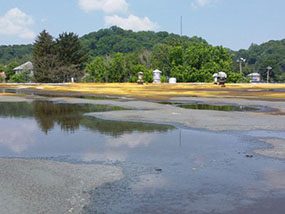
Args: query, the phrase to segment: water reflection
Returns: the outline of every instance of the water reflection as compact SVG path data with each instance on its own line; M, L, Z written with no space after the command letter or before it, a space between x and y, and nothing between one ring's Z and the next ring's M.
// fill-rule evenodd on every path
M107 154L109 160L115 155L120 156L122 160L126 156L125 151L119 152L110 152L105 145L110 145L111 150L121 145L127 150L135 147L146 146L154 139L155 134L163 133L175 128L171 126L153 124L137 123L133 122L107 121L84 116L84 113L120 110L124 110L121 107L102 105L56 103L43 100L38 100L30 103L26 102L16 102L0 103L0 155L5 156L19 156L46 157L67 155L72 156L88 156L88 159L98 159L98 156L105 156L102 154Z
M81 121L81 125L94 131L97 131L103 134L115 137L117 137L124 134L135 132L142 132L146 133L155 132L166 132L175 128L173 126L165 125L154 124L144 123L131 122L115 121L111 121L103 120L92 118L85 118Z
M48 101L38 100L31 103L23 102L16 102L0 103L0 118L34 118L42 131L47 134L50 131L54 129L56 125L60 126L61 130L67 132L74 132L80 128L81 126L93 131L112 136L119 136L125 133L130 133L135 131L142 132L164 132L174 128L171 126L163 126L155 124L149 124L130 122L108 121L96 119L89 117L85 117L83 113L93 112L116 111L125 109L117 106L101 105L56 103Z
M202 110L206 110L223 111L256 111L259 109L252 107L245 106L231 105L218 105L202 104L196 103L194 104L182 104L178 105L179 107L189 109Z

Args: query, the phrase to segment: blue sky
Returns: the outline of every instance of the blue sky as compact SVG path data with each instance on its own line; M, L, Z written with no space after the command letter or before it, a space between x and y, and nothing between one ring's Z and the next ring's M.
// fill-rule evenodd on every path
M81 35L103 28L113 25L117 25L126 29L131 29L136 31L143 30L166 31L176 33L180 33L180 16L183 16L183 34L189 36L199 36L204 38L210 43L214 45L221 45L236 50L242 48L248 48L251 43L261 43L273 39L281 39L285 38L285 29L284 25L285 15L284 11L285 5L285 0L183 0L50 0L46 1L32 0L1 0L0 15L0 45L9 44L21 44L32 43L36 35L41 31L45 29L54 36L65 31L71 31Z

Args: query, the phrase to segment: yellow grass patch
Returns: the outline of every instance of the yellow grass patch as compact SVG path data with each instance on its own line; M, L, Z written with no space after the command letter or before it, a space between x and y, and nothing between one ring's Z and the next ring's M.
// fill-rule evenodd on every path
M285 84L227 84L225 88L212 84L203 83L203 84L196 83L168 84L149 84L141 85L129 83L75 83L73 84L56 85L44 84L0 84L0 87L13 88L25 88L41 90L61 92L78 92L99 95L105 95L124 96L145 99L168 99L174 97L192 96L199 97L216 97L223 98L231 97L253 99L260 99L285 100Z

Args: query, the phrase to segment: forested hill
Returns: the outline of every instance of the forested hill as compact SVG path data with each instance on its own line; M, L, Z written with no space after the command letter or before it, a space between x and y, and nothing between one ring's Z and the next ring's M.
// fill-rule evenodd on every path
M154 46L160 43L175 45L177 43L181 44L190 42L197 43L208 43L201 38L196 37L190 38L186 36L181 37L175 34L170 34L166 32L159 32L157 33L149 31L135 32L129 30L127 31L115 26L107 29L102 29L98 31L87 34L81 37L80 40L85 48L89 51L91 57L98 56L110 54L119 52L124 53L134 52L143 49L147 49L151 50ZM31 60L32 49L32 45L13 45L11 46L0 46L0 64L7 64L13 61L17 61L19 63L29 60Z
M190 38L186 36L181 37L176 34L170 34L167 32L160 32L156 33L151 31L134 32L130 30L127 31L114 26L108 29L103 29L96 32L90 33L80 38L81 39L83 46L87 48L92 56L97 56L120 52L121 53L126 53L138 51L142 49L146 49L150 50L156 45L160 43L172 45L173 46L178 45L189 44L189 42L198 43L203 43L207 44L206 40L198 37L194 37Z
M285 81L285 39L282 40L270 41L260 45L254 44L251 45L247 51L243 49L235 53L235 60L237 60L241 57L246 59L244 71L245 74L253 72L258 72L262 74L265 79L266 73L266 68L269 66L273 67L273 71L272 75L276 81Z
M196 43L208 45L207 41L198 37L192 37L192 38L185 36L181 37L178 35L165 32L150 32L152 31L135 32L128 30L124 30L115 26L110 28L101 30L84 35L80 39L81 44L89 53L89 60L97 56L101 56L110 55L114 53L130 53L138 52L144 49L152 51L154 47L160 44L169 45L173 47L178 46L188 46ZM243 71L245 75L254 72L260 72L265 80L266 76L266 67L270 66L273 67L273 72L270 76L276 81L285 81L285 39L283 40L266 42L260 45L253 44L246 50L241 50L236 52L232 51L233 59L232 63L233 67L233 71L238 71L239 67L237 61L241 57L246 59L246 63L243 64ZM12 63L16 65L32 59L32 51L33 45L13 45L11 46L0 46L0 65L6 65Z
M13 61L21 63L26 61L31 60L32 54L32 46L31 44L29 45L18 45L0 46L0 64L8 64Z

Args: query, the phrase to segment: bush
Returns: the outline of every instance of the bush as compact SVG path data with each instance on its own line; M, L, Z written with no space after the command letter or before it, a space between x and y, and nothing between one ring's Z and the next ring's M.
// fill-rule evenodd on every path
M212 75L211 73L206 70L195 70L197 71L193 70L195 71L191 72L189 80L191 81L189 82L211 82L213 80Z
M88 73L87 73L82 77L81 82L88 83L96 82L96 80L94 76L92 76Z
M32 78L31 73L28 71L23 71L23 72L15 74L11 77L10 82L15 83L24 83L31 82Z
M153 81L153 74L152 70L146 70L144 73L144 82L147 83L152 83Z
M168 83L168 78L164 75L162 75L161 78L161 82L164 83Z
M228 77L227 82L232 83L248 83L250 82L249 78L245 77L240 73L236 73L232 72L228 74Z
M138 77L136 76L132 76L129 78L129 82L132 83L136 83L138 81Z

